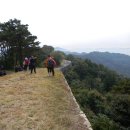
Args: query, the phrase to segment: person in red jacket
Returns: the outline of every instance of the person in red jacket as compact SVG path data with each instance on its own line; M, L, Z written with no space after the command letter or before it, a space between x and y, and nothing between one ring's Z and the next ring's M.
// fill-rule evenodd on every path
M29 60L26 56L23 63L23 67L26 72L29 64Z

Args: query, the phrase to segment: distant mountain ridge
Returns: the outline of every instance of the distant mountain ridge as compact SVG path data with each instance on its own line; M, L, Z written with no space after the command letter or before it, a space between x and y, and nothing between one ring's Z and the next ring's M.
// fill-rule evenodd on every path
M130 48L94 48L96 49L92 48L85 48L85 51L80 52L76 51L71 51L60 47L56 47L55 50L57 50L65 52L67 54L77 54L78 55L82 53L85 53L96 52L94 51L99 52L104 52L117 53L128 55L130 56Z
M117 53L101 52L93 52L89 53L85 53L87 54L80 53L82 54L77 56L84 59L89 59L93 62L97 63L98 64L102 64L107 67L113 70L118 72L119 74L123 74L125 76L130 77L130 56L123 54Z
M130 56L124 54L118 53L102 52L95 51L93 52L88 53L84 52L80 53L67 51L68 50L64 51L63 49L59 50L62 51L66 53L67 54L71 54L77 57L79 57L85 59L89 59L93 62L97 63L98 64L102 64L110 69L115 71L118 72L118 73L128 77L130 77Z
M55 47L55 51L61 51L65 53L65 54L69 54L80 55L81 53L76 52L72 52L66 49L58 47Z

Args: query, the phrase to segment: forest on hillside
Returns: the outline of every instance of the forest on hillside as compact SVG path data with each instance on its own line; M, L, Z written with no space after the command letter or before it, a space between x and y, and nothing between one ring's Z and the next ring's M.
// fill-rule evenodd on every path
M93 63L89 60L85 60L78 58L73 57L73 56L68 54L67 59L72 61L72 66L68 67L70 68L64 72L64 74L72 90L74 95L76 98L82 109L86 114L88 118L91 123L94 130L129 130L130 128L130 79L117 74L116 72L110 70L102 65L100 65Z
M83 53L76 55L74 53L74 55L83 59L89 59L95 63L100 64L102 64L107 67L111 69L112 70L117 71L118 73L128 77L130 77L130 56L123 54L117 53L101 52L92 52L90 53Z
M63 53L58 51L54 51L54 47L46 45L45 45L42 47L40 47L40 43L37 39L37 36L32 35L28 28L29 25L25 24L25 25L21 23L21 21L17 19L10 19L9 21L2 23L0 23L0 66L5 66L3 67L7 70L13 70L15 66L23 66L23 61L25 57L28 57L33 56L37 57L37 66L43 66L43 61L46 59L47 55L51 54L55 59L57 63L57 65L60 65L61 60L64 58L64 54Z

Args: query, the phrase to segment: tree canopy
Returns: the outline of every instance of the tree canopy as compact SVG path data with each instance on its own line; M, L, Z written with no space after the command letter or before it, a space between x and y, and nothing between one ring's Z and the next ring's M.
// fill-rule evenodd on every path
M34 51L34 48L39 48L39 41L35 41L37 40L37 36L32 35L28 29L28 25L26 24L21 24L21 21L16 19L10 19L8 22L0 23L0 63L4 65L7 68L11 68L17 64L23 65L22 64L23 58L26 56L32 55Z

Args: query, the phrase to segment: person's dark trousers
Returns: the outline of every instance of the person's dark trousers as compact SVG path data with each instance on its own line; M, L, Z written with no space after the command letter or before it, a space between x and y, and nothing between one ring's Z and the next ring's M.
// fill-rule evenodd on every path
M51 70L53 77L55 73L54 71L54 67L52 67Z
M53 77L55 75L54 68L55 67L47 67L48 74L51 73L52 73Z
M33 69L36 74L36 66L32 65L31 68L31 74L33 71Z
M51 73L51 69L52 68L48 67L47 68L48 73Z
M27 69L28 65L24 65L24 70L27 71Z
M47 67L48 74L50 77L51 72L51 68L49 67Z
M31 65L29 65L29 70L31 70Z
M54 72L54 67L47 67L48 72L49 73L47 74L52 73L53 77L55 73Z

